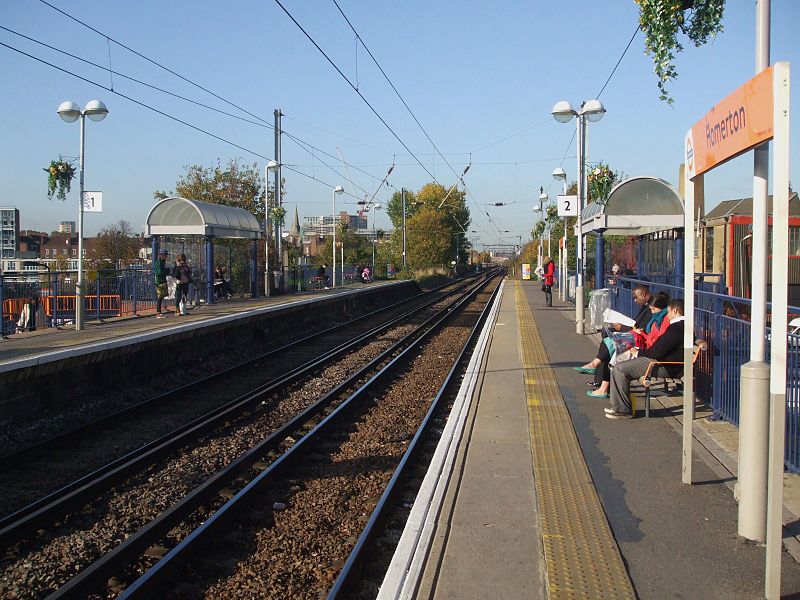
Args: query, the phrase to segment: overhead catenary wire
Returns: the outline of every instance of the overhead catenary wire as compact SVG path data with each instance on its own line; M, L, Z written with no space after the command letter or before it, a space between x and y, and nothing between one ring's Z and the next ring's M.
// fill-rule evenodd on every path
M278 5L290 19L301 31L325 58L329 63L340 75L364 102L395 138L412 156L423 170L435 181L435 177L421 161L416 156L413 152L359 90L311 36L279 0L274 0Z
M95 81L77 74L5 43L0 41L0 46L8 49L95 86L131 102L215 139L266 161L273 159L258 152L236 143L152 106ZM333 187L331 184L294 168L285 165L284 167L297 174L320 183L328 187ZM344 194L356 197L348 191Z
M244 122L249 124L274 130L274 125L263 118L253 113L249 113L256 121L220 109L165 89L99 64L36 39L1 25L0 29L39 45L99 69L167 95L206 109ZM348 166L353 166L308 142L284 130L284 134L291 137L295 142L306 145L339 161ZM109 40L113 39L79 20L72 18L86 27ZM238 106L213 93L209 92L216 97L240 110ZM145 57L140 53L120 44L121 46L139 56ZM375 179L380 177L362 170L362 172ZM174 73L169 68L161 67L169 72ZM56 9L61 13L70 16L60 9ZM108 91L115 91L112 84ZM198 84L193 84L201 89L206 90ZM179 75L183 79L187 79Z
M444 161L453 173L454 175L458 175L455 170L440 151L428 133L393 83L377 60L367 46L353 25L336 0L332 0L335 5L355 35L358 42L360 42L381 73L421 130L438 154Z

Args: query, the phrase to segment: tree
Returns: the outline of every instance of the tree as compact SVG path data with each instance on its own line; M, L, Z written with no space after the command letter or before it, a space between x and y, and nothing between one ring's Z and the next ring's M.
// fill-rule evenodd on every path
M185 167L185 174L179 177L174 192L155 191L154 198L161 199L175 195L189 199L241 208L248 211L263 223L265 212L264 196L265 192L261 172L256 163L249 165L241 165L238 159L234 158L229 160L227 167L223 168L218 160L216 167L212 168L195 165ZM268 188L267 193L271 206L274 195L272 187Z
M353 265L367 265L372 263L372 245L371 241L368 237L357 234L351 230L347 223L343 222L337 225L337 253L336 257L337 269L340 268L340 251L344 248L344 264ZM331 250L332 238L328 238L320 251L314 259L314 265L328 264L332 265L332 254Z
M722 22L725 0L635 0L640 9L639 26L645 34L645 52L652 57L661 99L672 105L673 101L665 87L669 81L677 77L677 71L674 64L675 54L682 51L683 47L678 40L678 34L682 33L698 47L704 44L723 30Z
M117 223L104 227L99 233L89 258L90 263L95 269L106 265L114 269L119 265L128 266L138 258L141 245L140 237L135 236L129 223L123 219Z
M454 255L452 239L452 229L447 222L447 214L436 210L435 207L425 206L418 210L407 222L407 261L410 267L414 269L437 267L444 267Z
M440 183L428 183L417 192L406 191L407 263L412 269L446 265L457 256L464 264L469 256L466 250L469 246L463 234L471 224L470 210L466 207L466 193L454 187L445 189ZM387 212L395 228L391 241L392 255L397 264L402 263L402 198L400 192L395 192L387 204ZM411 232L412 222L415 229L415 236L424 234L424 227L435 224L438 229L430 232L430 236L441 236L434 245L442 241L450 251L443 256L426 256L417 252L413 247ZM433 219L432 214L428 214L423 218L415 220L424 213L438 214L441 219Z

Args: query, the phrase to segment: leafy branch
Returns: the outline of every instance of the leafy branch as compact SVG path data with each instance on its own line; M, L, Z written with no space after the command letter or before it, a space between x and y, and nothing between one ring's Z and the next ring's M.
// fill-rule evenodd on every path
M645 35L645 52L653 58L654 69L658 78L659 98L671 105L674 102L667 90L667 84L678 76L674 63L675 54L682 51L683 47L678 40L678 33L686 35L698 47L705 44L723 30L722 20L725 0L634 0L640 7L640 26Z

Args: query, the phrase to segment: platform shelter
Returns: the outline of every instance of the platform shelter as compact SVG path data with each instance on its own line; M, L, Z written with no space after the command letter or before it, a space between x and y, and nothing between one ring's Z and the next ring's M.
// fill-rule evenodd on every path
M648 176L639 176L626 179L615 186L611 191L605 203L591 202L582 211L580 219L581 232L584 236L591 234L596 236L595 257L595 281L599 283L604 279L603 269L605 249L604 244L604 235L623 235L639 237L637 264L640 270L645 263L644 256L645 235L673 231L674 251L675 277L683 277L683 249L684 203L678 191L667 182L659 178ZM636 273L640 278L645 273Z
M157 203L149 212L146 222L146 234L153 237L152 255L154 260L158 253L160 236L201 236L205 246L206 290L206 301L210 304L214 302L214 240L218 238L251 240L250 258L251 264L251 289L255 295L256 260L257 254L256 241L263 237L263 227L254 215L241 208L176 197L168 197Z

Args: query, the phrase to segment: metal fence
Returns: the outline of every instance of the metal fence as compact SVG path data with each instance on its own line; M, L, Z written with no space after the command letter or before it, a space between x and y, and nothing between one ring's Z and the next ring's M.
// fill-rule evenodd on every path
M741 365L750 360L750 324L749 320L751 300L698 289L695 293L695 312L694 316L695 338L705 339L709 344L708 350L700 355L694 370L696 396L710 406L713 412L713 418L726 420L738 426ZM790 333L787 340L787 397L785 463L792 471L800 471L800 334ZM632 290L638 284L648 285L653 294L663 290L673 298L684 298L684 288L663 283L621 277L615 285L609 286L612 309L632 316L639 310L633 301ZM789 306L790 319L800 315L800 307ZM769 340L770 332L768 327L767 332L767 360L769 360Z
M76 274L72 272L31 272L23 274L0 276L0 334L7 336L23 329L20 325L20 317L26 303L32 315L25 329L74 325L76 303ZM154 281L150 265L144 267L88 272L84 285L84 313L86 321L145 314L155 311L156 301ZM272 294L305 292L314 289L313 281L318 269L311 265L299 265L273 271ZM264 272L259 272L253 279L248 265L237 271L239 276L230 282L233 295L255 297L264 295ZM360 271L356 266L345 265L344 269L337 268L336 286L361 285ZM195 285L190 288L189 301L205 302L207 282L204 275L195 273Z
M44 273L40 272L21 275L5 276L0 275L0 306L2 310L2 336L14 334L20 326L20 318L25 304L29 304L31 316L26 329L37 327L51 327L73 324L75 319L76 297L75 292L76 282L75 273L50 272ZM114 270L87 274L84 284L84 312L86 321L112 317L127 316L155 309L155 296L153 278L149 268Z

